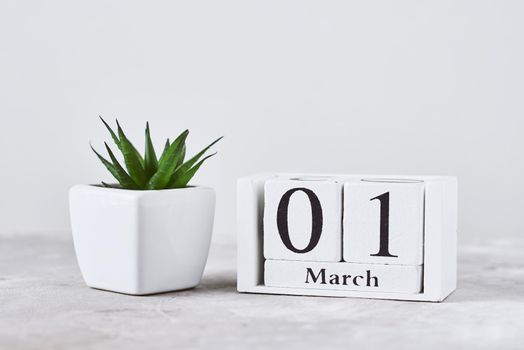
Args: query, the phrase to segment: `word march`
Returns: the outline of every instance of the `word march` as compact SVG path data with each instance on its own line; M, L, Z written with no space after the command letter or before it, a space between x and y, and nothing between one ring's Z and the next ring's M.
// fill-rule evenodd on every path
M322 267L316 275L313 269L307 266L306 272L305 283L307 284L312 283L336 285L349 285L360 286L375 287L379 287L378 277L372 276L370 270L366 270L366 276L358 275L353 276L348 274L344 274L342 275L334 273L330 274L328 280L326 277L326 269Z

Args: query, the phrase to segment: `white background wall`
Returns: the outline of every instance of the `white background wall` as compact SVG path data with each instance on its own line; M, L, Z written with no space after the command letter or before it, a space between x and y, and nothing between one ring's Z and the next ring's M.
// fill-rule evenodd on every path
M521 233L524 227L521 211L524 192L523 139L524 95L524 2L514 1L168 1L37 1L3 0L0 4L0 181L0 232L68 231L67 189L75 183L89 183L111 179L87 146L90 139L102 151L103 140L110 140L96 116L119 117L129 134L142 147L143 126L148 119L158 146L185 128L191 129L190 144L194 151L221 134L227 136L217 148L219 155L202 168L195 181L214 186L218 192L216 235L234 235L236 177L267 170L360 173L448 174L460 176L460 235L471 238Z

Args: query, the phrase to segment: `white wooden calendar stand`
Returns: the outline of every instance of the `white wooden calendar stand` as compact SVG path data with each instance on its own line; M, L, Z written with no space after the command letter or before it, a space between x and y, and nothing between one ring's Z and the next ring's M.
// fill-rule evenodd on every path
M238 269L237 288L239 292L294 295L368 298L440 302L456 289L457 269L457 181L455 177L441 176L360 175L304 174L299 173L287 174L266 173L240 178L237 185L237 201ZM423 180L424 184L423 279L421 292L415 293L372 291L360 291L279 287L269 287L264 284L263 226L264 196L264 185L267 180L277 178L296 178L314 176L330 176L338 178L364 179L368 178L381 179Z

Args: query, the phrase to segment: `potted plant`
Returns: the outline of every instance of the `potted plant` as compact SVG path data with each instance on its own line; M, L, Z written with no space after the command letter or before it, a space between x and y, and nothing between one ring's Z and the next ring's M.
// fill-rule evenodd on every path
M151 140L148 122L145 131L145 151L143 157L128 139L117 121L117 133L100 117L122 155L126 170L120 164L110 147L105 143L110 160L103 157L91 146L96 155L119 184L79 185L72 187L69 194L71 222L75 249L79 265L85 282L90 287L134 295L142 295L191 288L199 285L208 255L214 219L215 195L214 189L203 186L188 186L189 182L206 159L214 155L203 156L221 137L189 159L185 161L187 130L183 131L172 143L167 139L162 155L158 159Z

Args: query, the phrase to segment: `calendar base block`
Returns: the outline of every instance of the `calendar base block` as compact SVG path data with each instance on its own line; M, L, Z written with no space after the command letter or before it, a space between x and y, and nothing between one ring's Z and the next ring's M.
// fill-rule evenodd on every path
M338 262L316 262L273 260L265 260L264 285L274 287L285 287L330 290L335 290L404 293L420 293L422 286L422 265L404 265L368 264Z

